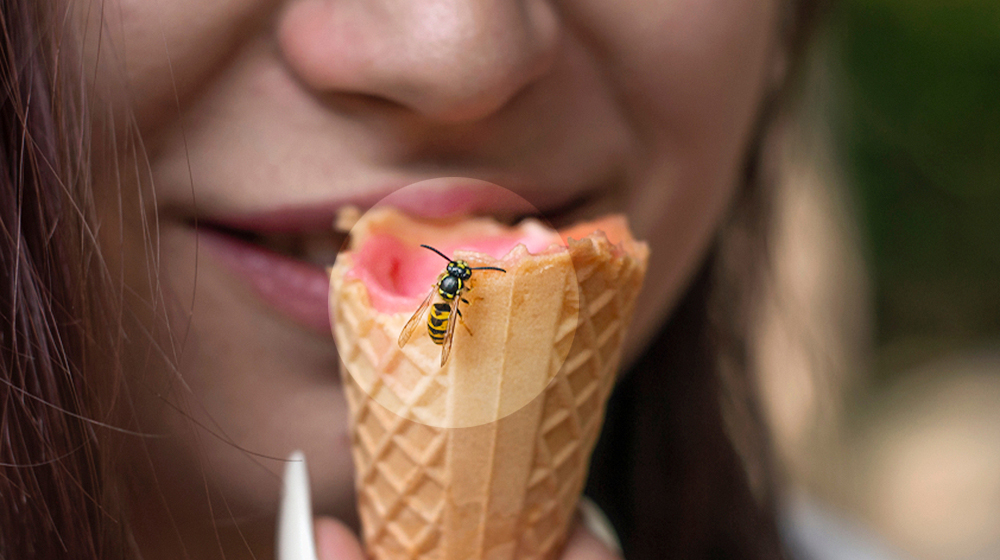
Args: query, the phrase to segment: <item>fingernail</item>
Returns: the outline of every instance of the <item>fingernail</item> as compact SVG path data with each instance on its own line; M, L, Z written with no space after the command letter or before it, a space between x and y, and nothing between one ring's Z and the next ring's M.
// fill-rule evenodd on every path
M304 454L300 451L295 451L290 455L284 471L282 496L279 509L276 550L277 560L317 560L316 550L313 532L313 523L308 473Z
M581 496L578 507L584 527L596 538L610 550L618 555L622 555L622 548L618 537L615 530L602 510L598 507L596 503L586 496Z

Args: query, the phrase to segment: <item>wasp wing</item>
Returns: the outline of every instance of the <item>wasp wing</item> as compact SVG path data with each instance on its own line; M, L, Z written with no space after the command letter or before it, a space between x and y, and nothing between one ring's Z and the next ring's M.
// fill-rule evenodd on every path
M418 327L424 323L423 318L429 308L435 292L433 287L419 307L411 317L403 328L398 339L398 344L401 349L412 336Z
M451 305L448 324L443 340L442 348L441 365L443 368L449 356L455 331L455 325L460 319L458 315L458 308L461 298L462 293L458 293L451 301Z

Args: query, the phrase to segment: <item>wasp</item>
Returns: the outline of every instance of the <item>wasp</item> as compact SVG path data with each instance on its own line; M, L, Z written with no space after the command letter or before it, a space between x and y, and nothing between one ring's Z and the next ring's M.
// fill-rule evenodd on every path
M431 290L416 311L403 328L398 340L399 347L403 347L415 332L428 308L432 308L427 317L427 327L430 337L435 344L442 345L441 366L444 366L450 353L456 323L455 316L460 321L462 316L459 307L459 302L470 303L461 296L472 287L467 284L474 270L494 270L506 273L504 269L496 267L470 267L466 261L452 259L433 247L421 244L421 247L431 250L449 262L446 269L438 278L436 285ZM431 305L435 291L443 301Z

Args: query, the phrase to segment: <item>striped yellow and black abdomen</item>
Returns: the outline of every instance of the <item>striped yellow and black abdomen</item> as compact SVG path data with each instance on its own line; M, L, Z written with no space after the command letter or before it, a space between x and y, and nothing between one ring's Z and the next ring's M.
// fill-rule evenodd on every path
M448 322L450 318L451 308L450 304L446 302L440 302L433 305L428 316L428 330L430 337L435 344L442 345L445 334L448 326Z

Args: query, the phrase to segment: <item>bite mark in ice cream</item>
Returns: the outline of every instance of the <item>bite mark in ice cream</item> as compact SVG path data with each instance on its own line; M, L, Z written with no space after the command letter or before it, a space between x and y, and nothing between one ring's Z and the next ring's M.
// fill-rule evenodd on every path
M444 268L440 258L420 247L421 243L432 245L443 253L457 259L472 253L477 254L469 261L476 266L500 266L516 258L512 252L518 245L523 245L529 254L537 255L556 250L563 245L563 240L557 233L536 222L527 222L516 228L497 229L498 224L481 219L473 221L492 225L484 232L468 226L459 227L457 231L434 227L419 227L415 222L410 224L412 231L382 232L380 227L373 227L353 253L353 266L347 273L347 279L359 279L367 288L372 307L382 313L397 313L415 309Z

